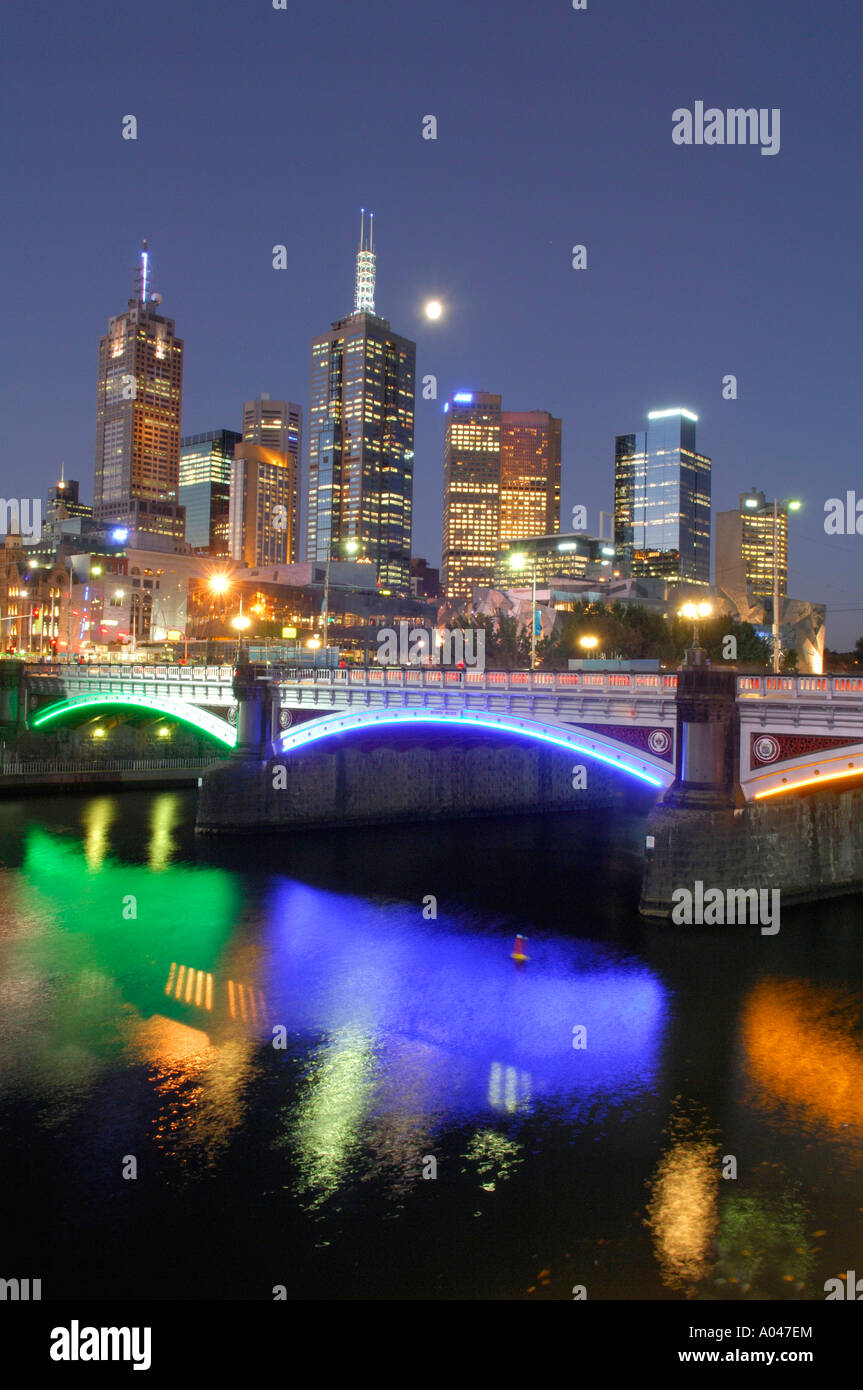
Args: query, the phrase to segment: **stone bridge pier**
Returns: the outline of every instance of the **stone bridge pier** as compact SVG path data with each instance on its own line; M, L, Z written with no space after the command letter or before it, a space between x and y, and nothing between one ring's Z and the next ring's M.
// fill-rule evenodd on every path
M740 723L735 674L695 663L679 670L677 689L677 760L675 781L659 799L648 818L640 910L646 917L669 918L677 901L673 894L684 888L696 899L700 882L704 893L715 887L725 895L748 890L779 890L781 903L787 905L863 889L863 789L820 787L815 795L793 794L770 799L746 801L740 786Z

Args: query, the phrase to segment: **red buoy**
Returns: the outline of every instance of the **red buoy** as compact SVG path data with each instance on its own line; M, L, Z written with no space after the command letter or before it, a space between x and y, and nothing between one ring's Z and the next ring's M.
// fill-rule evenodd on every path
M511 954L511 958L518 963L522 963L528 960L529 958L525 950L527 938L519 934L516 937Z

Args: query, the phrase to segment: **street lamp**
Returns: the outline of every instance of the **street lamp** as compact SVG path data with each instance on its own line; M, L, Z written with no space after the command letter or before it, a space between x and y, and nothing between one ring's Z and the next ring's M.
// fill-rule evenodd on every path
M699 644L698 624L699 620L707 618L712 612L712 605L707 602L695 603L690 601L685 603L680 610L680 615L692 621L692 646L690 650L693 660L689 660L690 653L687 653L687 664L698 665L702 664L697 655L700 651Z
M239 663L242 653L242 635L251 625L251 619L242 613L242 600L239 614L233 618L231 624L238 634L237 643L236 662Z
M530 632L531 638L531 650L530 669L533 670L535 666L536 628L536 557L532 556L532 599ZM520 552L516 552L510 555L508 562L510 568L517 572L526 568L528 561L527 556Z
M323 612L323 646L326 653L328 649L329 594L331 547L329 547L326 561ZM338 543L352 556L359 550L359 541L355 538L348 538Z
M792 511L800 510L802 504L799 500L786 498L781 500L774 498L773 503L773 620L772 627L773 649L773 673L779 674L781 667L781 646L779 612L780 601L779 550L779 507Z
M585 651L590 652L594 651L598 645L599 639L595 636L589 635L585 635L579 638L579 644Z

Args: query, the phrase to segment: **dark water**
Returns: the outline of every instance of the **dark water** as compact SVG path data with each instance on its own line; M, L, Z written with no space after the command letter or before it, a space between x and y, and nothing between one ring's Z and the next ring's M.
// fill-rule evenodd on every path
M193 793L161 792L0 802L0 1222L3 1276L42 1277L44 1298L271 1298L277 1284L291 1297L571 1298L577 1284L592 1298L823 1299L825 1279L863 1265L863 960L859 897L784 912L779 935L763 936L756 927L679 929L642 923L636 912L645 809L265 839L257 845L195 840ZM528 936L529 963L519 969L509 957L516 931ZM436 920L422 914L430 894L437 900Z

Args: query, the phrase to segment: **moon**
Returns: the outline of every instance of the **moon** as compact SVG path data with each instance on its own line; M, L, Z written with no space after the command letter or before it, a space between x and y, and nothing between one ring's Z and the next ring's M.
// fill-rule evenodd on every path
M440 318L442 313L442 306L439 300L432 299L426 302L424 311L427 318L431 320L436 320Z

